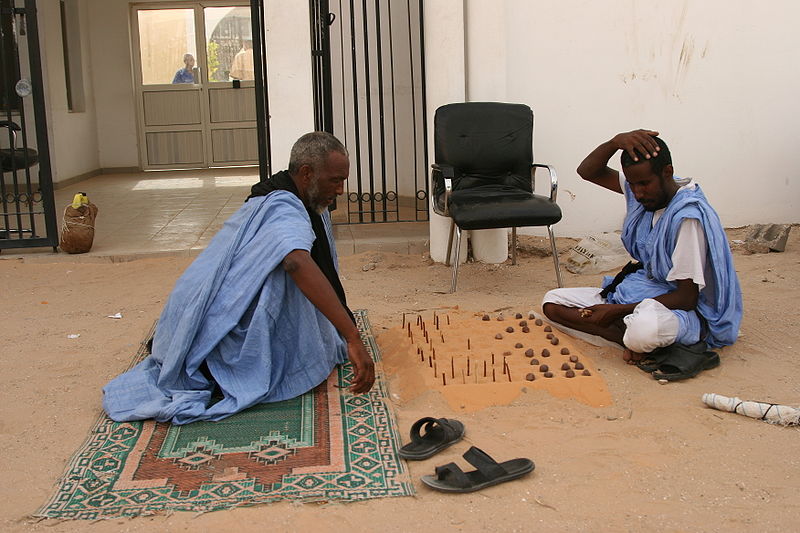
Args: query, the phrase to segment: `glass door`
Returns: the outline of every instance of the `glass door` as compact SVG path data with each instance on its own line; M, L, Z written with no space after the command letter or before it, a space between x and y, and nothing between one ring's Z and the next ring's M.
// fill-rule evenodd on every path
M256 140L252 50L250 30L250 9L246 6L209 2L201 4L153 4L132 6L132 28L138 120L140 164L145 169L190 168L258 164L258 153Z

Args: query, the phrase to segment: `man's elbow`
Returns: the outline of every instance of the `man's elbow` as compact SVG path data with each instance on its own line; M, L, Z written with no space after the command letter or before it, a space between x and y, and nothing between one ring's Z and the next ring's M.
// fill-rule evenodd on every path
M282 266L285 271L291 275L297 272L301 268L304 255L302 254L307 254L307 252L300 250L294 250L285 256L282 262Z

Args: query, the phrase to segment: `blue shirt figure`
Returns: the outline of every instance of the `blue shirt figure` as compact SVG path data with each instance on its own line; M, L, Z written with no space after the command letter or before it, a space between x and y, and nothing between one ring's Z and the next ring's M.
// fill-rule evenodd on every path
M195 60L192 54L185 54L183 59L185 67L178 70L175 74L172 82L173 84L190 83L194 84L196 81L194 71Z

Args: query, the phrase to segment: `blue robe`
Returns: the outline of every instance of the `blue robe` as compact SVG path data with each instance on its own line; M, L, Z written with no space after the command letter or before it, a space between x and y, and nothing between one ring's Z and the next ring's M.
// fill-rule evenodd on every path
M324 381L336 365L346 360L346 344L330 321L306 298L282 267L282 260L293 250L311 250L315 237L307 211L298 197L287 191L276 191L269 195L250 199L225 223L223 228L177 281L157 325L152 354L129 371L117 377L104 387L103 406L110 417L117 421L148 419L183 424L199 420L219 420L257 403L280 401L298 396ZM219 402L209 405L214 385L199 370L204 360L224 396ZM322 216L334 264L337 260L328 212Z
M636 200L627 183L625 183L625 195L628 208L621 236L623 244L632 257L643 264L644 268L628 275L608 298L610 303L629 304L676 290L677 282L665 280L672 267L672 256L681 222L687 218L697 219L703 227L707 243L707 260L710 264L711 279L706 279L706 286L700 291L696 311L672 310L682 323L678 343L692 338L705 340L710 347L718 347L733 344L737 338L743 311L741 290L726 235L717 214L710 205L699 187L679 189L666 208L660 219L652 226L653 212L649 212ZM611 278L606 278L604 286L610 282Z

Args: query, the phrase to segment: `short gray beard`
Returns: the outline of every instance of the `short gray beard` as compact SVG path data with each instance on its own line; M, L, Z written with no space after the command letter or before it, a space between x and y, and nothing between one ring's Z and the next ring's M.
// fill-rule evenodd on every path
M309 187L307 193L309 206L312 210L321 215L327 207L318 203L319 185L318 178L314 177Z

